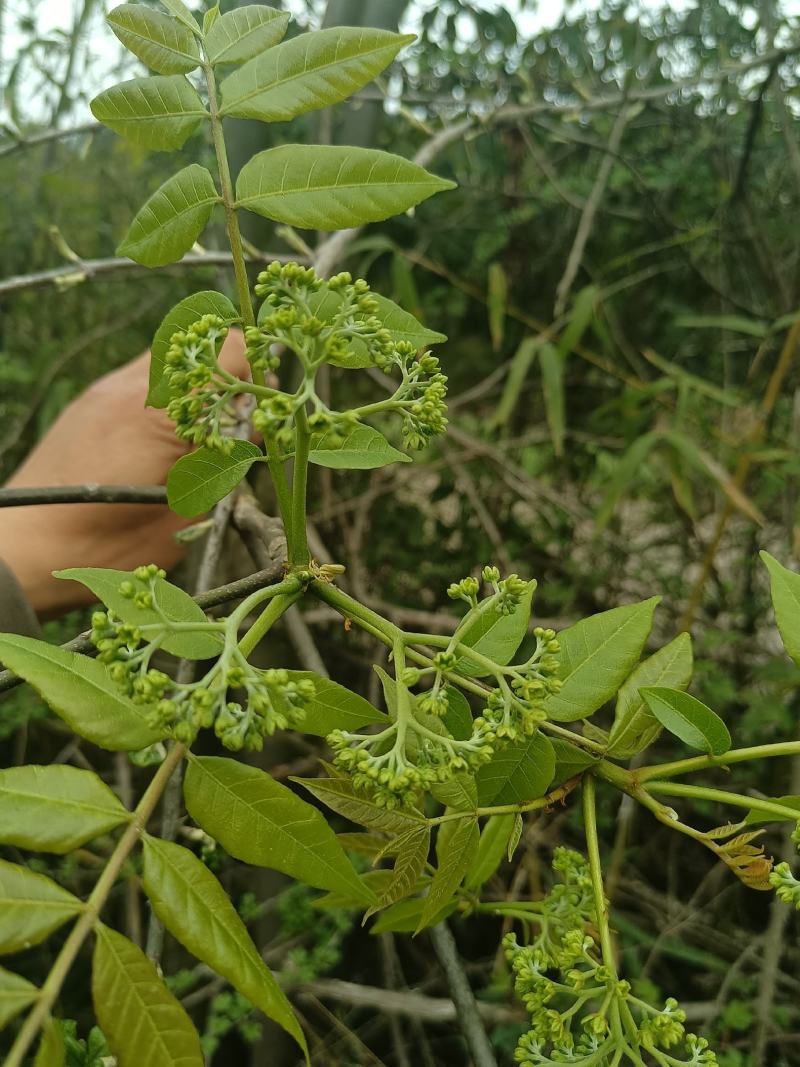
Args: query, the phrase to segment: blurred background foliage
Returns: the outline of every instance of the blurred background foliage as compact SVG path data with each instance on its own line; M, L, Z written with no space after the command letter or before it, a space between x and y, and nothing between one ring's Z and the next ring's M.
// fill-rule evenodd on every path
M316 531L358 595L404 622L447 626L447 583L488 560L539 580L537 621L562 627L586 614L662 592L654 643L691 628L698 660L694 692L726 717L742 745L798 735L798 672L780 652L756 551L764 546L789 565L799 552L800 268L797 219L800 202L800 21L793 3L704 0L676 8L650 3L499 4L462 0L296 0L294 28L346 22L414 30L419 36L386 77L345 106L282 126L230 125L235 158L288 139L370 144L411 156L422 150L431 169L458 180L458 190L358 236L346 251L346 266L450 339L440 352L452 385L451 434L412 466L317 477ZM4 101L0 141L0 474L8 475L69 400L93 379L144 349L167 309L191 288L232 286L223 268L107 272L107 261L138 205L176 166L175 159L138 153L90 123L86 101L112 76L139 73L102 28L103 2L83 0L52 6L40 0L0 0ZM635 983L682 996L694 1027L712 1036L725 1067L800 1065L800 976L797 919L738 885L688 842L670 839L639 815L610 806L602 812L622 964ZM452 1027L430 1019L415 1000L398 1013L376 988L416 991L437 1007L446 993L424 941L362 931L352 915L318 912L307 890L285 889L274 874L232 869L222 853L212 858L288 983L314 1037L315 1063L433 1065L468 1062ZM210 1063L292 1064L274 1031L261 1028L247 1005L171 946L165 968L200 1022ZM0 737L5 763L67 759L90 763L124 791L140 772L67 739L30 693L4 700ZM509 1064L519 1024L493 923L476 918L455 928L502 1064ZM565 809L528 823L522 863L502 868L493 887L498 896L541 894L553 844L579 842L575 812ZM347 682L378 700L372 663L383 654L316 607L305 615L317 647ZM70 1066L103 1062L103 1035L92 1033L80 974L73 990ZM315 244L315 234L290 234L257 222L246 235L259 255ZM267 758L281 777L309 768L317 753L301 738L286 738ZM800 792L800 769L763 767L744 785L771 795ZM115 905L134 939L145 920L133 873ZM58 873L80 892L97 857L80 854ZM220 581L253 568L234 537ZM33 975L44 974L55 940L24 959ZM339 371L328 384L333 393L371 388ZM53 625L53 641L81 629L79 615ZM288 663L299 654L288 644L268 654ZM212 230L205 249L225 248L222 229ZM710 807L697 817L716 826L722 813Z

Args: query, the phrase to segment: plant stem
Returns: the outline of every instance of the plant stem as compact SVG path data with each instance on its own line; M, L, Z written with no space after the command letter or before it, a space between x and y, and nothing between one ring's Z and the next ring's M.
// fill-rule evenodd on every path
M311 436L305 404L303 404L295 411L295 451L292 481L291 531L287 532L288 542L289 562L292 569L303 569L308 567L310 560L306 527L308 468Z
M231 177L217 95L216 81L211 63L205 61L202 66L208 90L212 137L218 166L223 206L225 214L227 231L232 253L242 319L245 326L255 325L255 317L250 292L250 288L240 230L236 213L234 189ZM264 385L264 376L262 371L254 372L254 379L257 385Z
M714 767L752 760L789 755L800 755L800 741L790 741L730 750L720 756L704 755L685 759L661 765L651 765L640 768L634 773L639 782L645 782L655 778L661 779Z
M118 842L84 907L78 920L63 945L31 1011L25 1021L4 1063L4 1067L20 1067L29 1048L46 1020L83 943L92 930L126 859L138 841L174 770L185 756L187 749L184 744L174 744L155 774L133 814L133 818Z
M773 815L781 819L788 819L796 822L800 821L800 810L789 807L773 801L744 796L736 793L703 786L695 786L683 783L655 780L648 784L648 791L671 796L682 796L704 800L714 801L729 805L762 811Z
M590 774L584 778L582 802L586 842L602 956L604 964L616 979L617 974L610 932L607 902L604 891L596 815L595 788L595 778Z
M239 642L240 651L246 657L250 654L259 642L272 626L299 597L302 593L302 587L294 592L280 594L271 599L265 609L253 625Z

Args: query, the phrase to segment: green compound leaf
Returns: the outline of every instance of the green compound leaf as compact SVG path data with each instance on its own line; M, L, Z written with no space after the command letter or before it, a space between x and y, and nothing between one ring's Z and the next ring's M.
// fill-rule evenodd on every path
M37 999L39 992L37 988L25 979L5 969L0 967L0 1031L4 1028L18 1013Z
M335 27L311 33L303 34L278 46L251 60L224 80L220 86L223 115L274 122L289 120L299 115L340 102L364 86L389 64L404 45L414 39L413 35L402 35L370 28Z
M538 798L544 795L553 779L555 767L555 755L552 743L543 734L536 734L531 738L510 744L499 750L490 761L481 767L476 774L480 806L495 806L527 802Z
M454 183L431 174L416 164L396 155L364 148L310 145L285 145L258 153L241 169L236 186L237 205L267 218L301 228L327 231L352 227L383 220L405 211L438 192L455 187Z
M784 567L769 553L762 551L760 556L769 573L770 579L771 597L777 624L784 646L789 656L800 666L800 575Z
M468 870L475 860L475 853L479 839L479 834L477 818L466 818L457 821L455 828L449 836L443 855L438 857L439 862L433 878L416 928L418 932L435 922L442 911L451 901Z
M313 672L305 671L287 671L292 682L312 681L316 688L316 694L310 704L306 705L301 727L303 733L324 737L336 729L355 730L367 725L377 723L388 723L388 717L363 698L337 683Z
M215 204L221 200L210 172L202 166L191 164L164 182L147 201L136 215L125 237L117 249L117 255L126 256L145 266L157 267L178 261L190 250L206 226Z
M662 729L660 722L652 713L639 692L641 688L649 686L663 686L683 690L690 684L693 668L693 658L691 638L688 633L682 633L667 645L638 665L620 688L615 711L615 719L609 738L609 755L619 758L632 757L645 749L656 740Z
M531 611L532 597L537 585L536 581L531 581L512 614L503 614L496 606L482 613L466 627L460 639L461 643L492 660L499 665L506 665L512 660L527 632ZM462 674L480 677L490 674L488 669L465 656L459 662L456 669Z
M92 994L96 1017L119 1067L204 1067L204 1060L197 1032L184 1009L164 984L153 965L136 945L121 934L98 923L92 974Z
M558 786L581 773L598 760L600 756L594 756L585 750L564 740L553 738L551 741L556 759L553 778L547 791Z
M172 467L167 478L167 492L170 508L183 517L193 517L208 511L243 480L253 463L263 458L261 450L251 442L237 439L230 454L226 455L217 450L202 447L191 453L180 458Z
M78 581L89 589L124 622L137 627L160 622L163 614L168 620L178 623L203 623L208 621L204 612L185 591L163 579L155 579L155 601L158 608L141 608L120 593L122 582L135 581L134 572L102 568L71 568L53 572L55 577ZM223 641L218 633L191 632L174 634L163 642L162 649L176 656L191 659L208 659L219 655Z
M63 1067L66 1059L66 1046L62 1027L49 1016L43 1027L43 1034L32 1067Z
M413 934L418 929L427 898L423 897L419 897L401 901L391 906L381 913L370 928L370 934L375 935L386 932L408 933ZM441 910L427 925L435 925L447 918L456 910L456 902L449 902Z
M441 783L437 783L431 786L430 793L440 804L458 811L473 811L478 805L477 788L474 776L463 772Z
M378 309L371 314L381 320L382 327L388 330L392 337L393 342L398 343L402 341L410 343L418 350L447 341L447 336L441 333L427 329L411 314L389 299L378 294L370 293L371 297L378 303Z
M186 806L192 818L233 856L241 861L277 870L317 888L353 893L367 905L373 901L321 813L261 770L230 759L218 757L197 757L190 760L184 786Z
M652 625L653 613L661 597L654 597L642 602L615 608L580 621L558 634L560 653L559 676L563 684L560 693L549 695L544 703L548 718L557 721L572 721L589 716L614 696L638 661Z
M265 5L257 4L243 6L224 14L217 18L206 35L205 42L206 51L212 64L231 63L240 63L248 60L279 43L285 35L290 16Z
M451 685L446 692L448 707L441 719L448 732L457 740L466 740L471 737L473 730L473 715L468 700L462 692Z
M98 661L27 637L5 634L0 636L0 662L31 685L55 713L78 735L107 750L136 751L156 743L162 736L147 724L143 710L122 694L118 685L111 680L104 665Z
M424 817L419 812L408 810L390 810L377 804L367 796L357 792L349 778L311 779L292 778L310 792L325 805L352 822L386 833L399 836L425 823Z
M307 1054L305 1038L287 999L264 962L226 892L215 877L194 854L182 846L147 836L144 840L144 863L143 886L155 913L172 935L190 952L231 983L233 987L290 1034Z
M0 954L10 954L21 951L39 943L83 908L80 900L50 879L16 864L0 860Z
M751 809L745 819L745 824L756 824L781 821L794 821L800 823L800 796L789 795L776 798L767 798L773 803L781 805L788 808L796 810L796 816L792 820L788 814L782 817L779 815L763 811L762 809L755 808Z
M206 314L218 315L227 325L239 320L239 312L228 298L222 294L214 291L201 291L183 299L168 312L158 329L152 342L149 384L149 390L146 403L150 406L163 408L167 406L169 395L164 377L165 359L170 346L172 336L176 333L185 331Z
M161 12L151 10L139 4L123 4L110 12L106 20L115 34L125 47L145 63L151 69L162 75L184 74L194 70L200 63L200 52L195 35L185 26Z
M334 469L373 469L399 462L411 462L411 458L393 447L382 434L368 425L361 424L356 426L342 437L326 432L312 435L309 459L313 464Z
M479 889L491 878L507 855L511 838L514 832L518 816L514 814L491 815L481 831L477 849L473 849L469 867L469 874L466 880L466 888L474 891Z
M90 105L93 114L100 122L137 145L152 150L171 151L179 149L208 115L197 92L183 75L136 78L111 87L94 98Z
M30 765L0 770L0 843L25 849L65 854L126 821L130 815L112 791L94 772L62 764L47 766Z
M651 711L664 727L691 747L713 755L721 755L731 747L731 737L726 725L718 715L694 697L678 690L664 687L651 687L639 690Z
M164 8L184 25L196 34L199 33L199 26L194 16L185 4L180 0L160 0Z
M428 858L431 834L429 826L423 824L415 827L399 837L391 844L396 856L391 879L381 895L379 901L372 905L365 914L365 919L384 907L389 906L410 896L417 888Z

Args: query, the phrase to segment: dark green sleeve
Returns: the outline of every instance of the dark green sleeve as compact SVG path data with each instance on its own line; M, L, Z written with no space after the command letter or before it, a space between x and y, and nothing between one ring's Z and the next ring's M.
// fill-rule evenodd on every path
M32 636L39 636L39 623L33 610L12 572L8 568L0 559L0 632L7 632Z

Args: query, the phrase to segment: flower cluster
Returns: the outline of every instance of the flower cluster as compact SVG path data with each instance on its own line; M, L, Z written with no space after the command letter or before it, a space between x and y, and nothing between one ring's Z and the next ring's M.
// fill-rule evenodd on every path
M220 635L221 654L200 680L183 684L151 665L152 658L170 636L181 632L183 626L160 615L155 596L155 582L165 574L152 565L134 571L134 581L125 580L118 591L138 609L153 610L159 621L137 625L126 624L111 611L96 611L92 617L92 640L113 681L137 704L147 707L147 720L153 728L186 743L192 742L201 728L213 728L220 741L230 750L261 750L265 736L270 736L277 730L301 726L307 705L315 696L315 686L309 679L294 680L286 669L256 669L245 659L237 644L235 630L229 631L223 622L208 622L208 632ZM229 699L229 689L242 694L239 700ZM194 632L199 624L191 624Z
M769 876L770 884L775 888L777 897L786 904L793 905L800 911L800 881L793 875L790 865L785 861L776 866Z
M435 653L428 668L401 667L396 680L397 701L392 724L379 734L360 734L337 730L329 738L337 766L353 775L354 784L384 806L413 805L422 791L463 771L475 771L503 745L524 736L531 737L545 719L544 698L550 693L557 692L561 684L557 677L559 645L554 631L538 627L534 630L535 646L530 656L522 663L505 667L481 656L480 669L494 676L497 686L487 690L485 709L473 720L470 736L455 738L448 725L455 692L451 680L472 672L471 647L484 631L481 625L491 613L499 620L527 607L532 584L513 574L502 580L496 567L485 567L482 575L492 588L491 594L479 602L480 584L471 576L449 586L448 595L465 601L470 607L446 646ZM408 691L427 676L432 676L432 686L416 696Z
M591 879L584 857L563 847L556 850L553 867L561 877L534 917L541 923L540 933L525 947L520 946L514 933L504 939L505 954L514 975L515 990L531 1015L531 1027L520 1039L514 1057L521 1067L538 1067L568 1063L594 1067L621 1063L623 1059L640 1066L646 1053L661 1067L715 1066L718 1061L705 1040L684 1031L685 1014L674 999L669 997L662 1008L655 1008L632 994L631 987L602 962L589 928L596 925ZM679 1059L671 1051L683 1041L683 1053Z
M399 367L404 379L393 400L403 417L402 435L407 448L420 451L429 444L431 439L444 433L448 423L445 399L447 392L447 376L441 372L438 358L428 351L417 356L413 345L406 341L400 341L395 344L392 352L376 360L378 366L387 371L394 366Z
M282 346L296 353L309 375L325 361L351 367L377 366L387 372L399 368L402 380L395 394L387 400L341 413L330 411L312 389L301 389L296 397L270 397L261 401L256 419L258 429L274 437L282 447L291 448L291 416L298 405L310 401L314 410L309 420L313 430L341 438L359 422L362 414L383 412L401 414L403 438L408 448L421 449L435 436L443 433L447 425L445 401L447 377L441 372L438 359L429 352L418 354L413 344L392 334L379 317L381 306L364 279L354 279L345 271L323 282L311 268L275 262L257 276L256 293L264 298L257 326L246 330L247 353L253 367L275 369L278 349Z
M220 317L209 314L201 317L185 331L173 333L165 358L164 375L170 397L166 412L175 423L177 435L196 445L202 445L229 454L234 444L233 438L223 436L222 429L235 421L231 405L236 379L222 370L216 358L229 329Z

